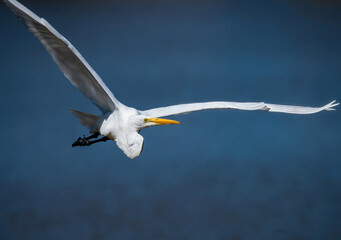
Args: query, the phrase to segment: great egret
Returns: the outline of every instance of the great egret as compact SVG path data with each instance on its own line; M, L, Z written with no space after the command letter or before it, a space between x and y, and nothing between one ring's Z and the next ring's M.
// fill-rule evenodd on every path
M70 110L79 120L81 124L90 130L91 136L79 138L72 146L87 146L97 142L105 141L109 139L116 141L117 146L130 158L136 158L142 151L144 139L139 133L142 129L152 126L168 124L179 124L179 122L174 120L162 119L160 117L185 113L195 111L211 109L261 110L271 112L278 112L296 114L310 114L319 112L325 110L335 110L332 108L339 104L334 101L320 108L270 104L262 102L248 102L244 103L236 102L211 102L184 104L158 108L142 111L126 106L117 100L102 80L81 55L70 42L59 33L44 19L39 17L16 0L4 0L4 1L41 43L47 50L64 74L77 89L88 98L102 111L102 115L99 116L74 110ZM100 135L104 136L100 140L88 141Z

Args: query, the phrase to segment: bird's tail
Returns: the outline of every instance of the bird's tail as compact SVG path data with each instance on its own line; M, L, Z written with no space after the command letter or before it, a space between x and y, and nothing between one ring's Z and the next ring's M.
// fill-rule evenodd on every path
M94 133L99 131L97 124L97 122L100 118L99 116L87 113L82 112L75 110L70 110L71 113L76 117L77 117L81 124L85 127L90 130L90 133Z

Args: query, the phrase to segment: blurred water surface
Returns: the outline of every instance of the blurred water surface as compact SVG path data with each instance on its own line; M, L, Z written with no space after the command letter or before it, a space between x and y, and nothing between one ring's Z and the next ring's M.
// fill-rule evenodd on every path
M111 141L86 148L71 148L71 143L86 131L67 111L73 109L99 114L98 110L72 86L58 69L48 54L2 2L0 8L1 31L0 60L1 159L0 164L0 239L341 239L341 140L341 110L306 116L300 116L260 112L226 111L213 111L199 112L173 117L183 123L178 126L163 126L147 129L141 132L145 139L144 151L139 158L130 161ZM155 107L188 102L219 100L238 101L262 101L274 103L319 106L335 99L341 100L341 31L341 8L337 1L126 1L89 1L22 1L26 6L49 21L53 26L72 42L103 79L119 100L125 104L142 110Z

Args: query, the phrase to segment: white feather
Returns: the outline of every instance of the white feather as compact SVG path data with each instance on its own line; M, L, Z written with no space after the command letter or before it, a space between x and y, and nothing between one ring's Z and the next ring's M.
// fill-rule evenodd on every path
M186 113L196 111L212 109L227 109L250 110L260 110L272 112L277 112L295 114L311 114L319 112L325 110L334 110L332 108L340 104L333 101L332 102L322 107L308 107L298 106L282 105L263 103L252 102L248 103L234 102L213 102L195 103L175 105L172 106L156 108L144 111L140 111L141 114L153 117L162 117Z
M3 0L23 22L27 28L28 28L47 50L64 74L76 88L88 98L97 106L98 106L103 113L111 112L122 105L115 97L95 71L91 67L73 45L63 36L59 33L44 19L39 17L20 3L14 0Z

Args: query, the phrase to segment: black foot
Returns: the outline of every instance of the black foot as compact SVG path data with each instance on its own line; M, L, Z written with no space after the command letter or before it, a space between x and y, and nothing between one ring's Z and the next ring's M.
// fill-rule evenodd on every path
M104 142L110 139L106 137L105 136L99 139L93 140L94 141L89 141L90 139L97 138L100 134L98 133L96 133L92 135L88 137L87 138L84 134L83 137L79 137L72 145L72 147L81 146L89 146L95 143L102 142Z
M72 145L72 147L81 146L88 146L90 145L90 141L83 135L82 139L80 136Z

